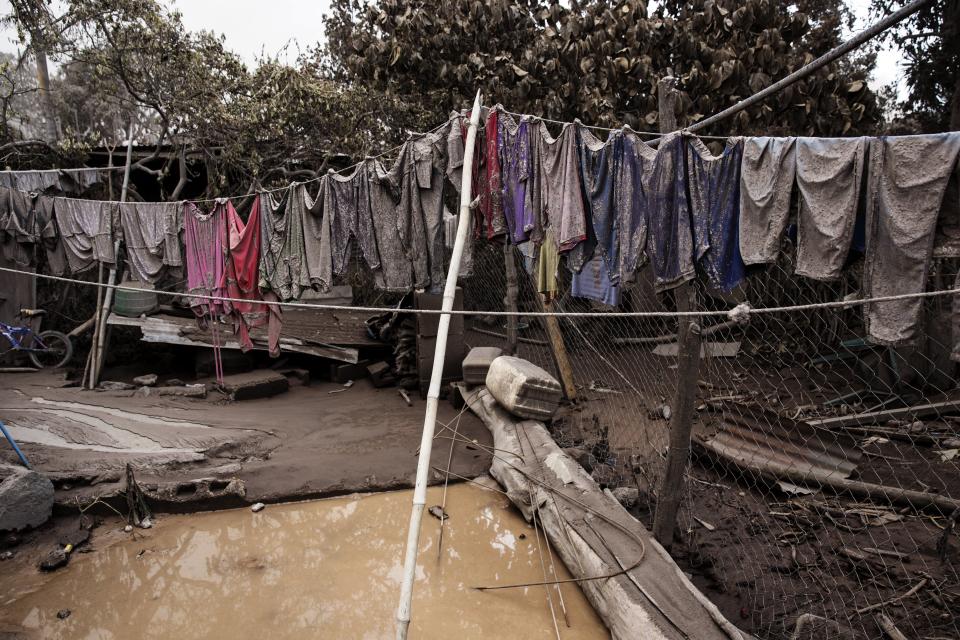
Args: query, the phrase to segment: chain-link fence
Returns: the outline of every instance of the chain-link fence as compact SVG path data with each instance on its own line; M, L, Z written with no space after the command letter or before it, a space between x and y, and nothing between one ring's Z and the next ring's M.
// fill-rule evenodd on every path
M951 296L925 298L920 344L906 348L882 347L867 341L861 305L752 314L745 325L721 315L702 315L700 372L691 390L695 407L692 450L671 554L732 622L760 638L894 638L894 627L911 638L960 638L960 549L954 528L960 515L960 399L951 355ZM553 435L603 485L614 489L649 528L659 499L678 382L678 323L671 295L657 296L641 270L635 283L623 287L617 310L662 313L659 317L563 316L569 312L610 311L614 308L570 295L569 275L561 265L560 296L553 302L579 397L554 420ZM479 241L474 248L474 274L463 282L465 307L478 313L467 318L465 338L469 346L508 346L508 317L483 313L509 310L506 260L512 260L519 276L515 305L520 314L544 310L531 267L517 248ZM792 246L787 241L779 263L756 271L733 295L719 295L696 281L698 311L725 311L744 301L757 308L806 306L855 298L859 289L859 266L853 263L840 281L825 284L794 275ZM516 353L559 375L545 318L518 317ZM932 265L929 289L950 289L956 275L957 261L943 258Z

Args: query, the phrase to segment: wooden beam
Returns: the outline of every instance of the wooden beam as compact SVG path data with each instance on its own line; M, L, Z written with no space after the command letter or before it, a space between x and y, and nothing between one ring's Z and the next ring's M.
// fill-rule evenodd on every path
M557 315L544 316L545 324L547 329L552 356L559 375L565 398L571 402L577 399L577 391L572 366L570 362ZM552 314L554 310L553 302L542 302L543 310Z
M858 426L874 425L889 420L918 418L956 413L960 412L960 400L949 400L932 403L928 403L906 407L826 418L807 420L807 424L817 427L831 429Z

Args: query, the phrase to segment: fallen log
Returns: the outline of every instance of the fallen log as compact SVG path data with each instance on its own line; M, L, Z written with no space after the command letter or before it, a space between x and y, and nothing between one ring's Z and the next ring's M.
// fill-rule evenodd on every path
M517 419L500 407L483 386L468 390L458 387L471 409L483 420L493 435L495 452L490 472L507 491L508 496L529 522L536 515L550 542L615 638L732 640L746 640L750 637L736 628L689 582L669 556L642 525L628 514L611 496L605 495L578 463L560 449L541 422Z

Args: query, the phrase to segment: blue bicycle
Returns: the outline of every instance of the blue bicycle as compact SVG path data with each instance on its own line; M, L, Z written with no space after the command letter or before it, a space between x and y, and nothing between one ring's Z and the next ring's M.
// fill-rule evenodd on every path
M73 346L69 337L61 332L50 330L37 333L29 326L15 326L0 322L0 333L9 343L10 347L1 353L0 357L11 352L25 352L33 364L39 368L58 368L63 366L71 359L73 352ZM39 309L22 309L17 317L28 321L34 318L41 318L47 312Z

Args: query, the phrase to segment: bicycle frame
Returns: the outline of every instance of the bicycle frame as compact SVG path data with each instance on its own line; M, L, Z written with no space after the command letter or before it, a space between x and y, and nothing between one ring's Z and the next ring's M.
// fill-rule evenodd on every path
M38 335L29 327L23 326L13 326L0 321L0 335L4 336L11 347L2 353L12 351L39 352L47 351L48 347L42 341Z

